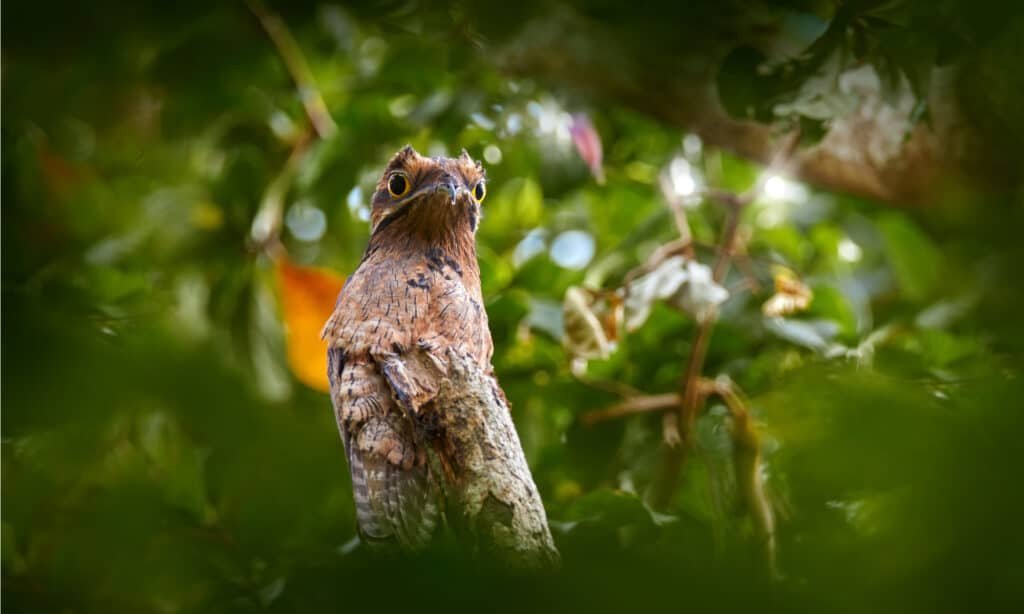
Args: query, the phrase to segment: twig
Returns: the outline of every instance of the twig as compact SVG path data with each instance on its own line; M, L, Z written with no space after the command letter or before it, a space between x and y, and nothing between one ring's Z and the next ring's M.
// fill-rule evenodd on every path
M696 241L687 243L680 239L675 239L659 246L654 250L645 262L629 270L623 278L622 285L624 299L629 296L631 283L637 278L654 270L667 258L683 253L687 247L721 251L713 245ZM754 272L753 265L757 260L746 252L745 247L738 243L734 248L732 259L743 274L744 279L741 285L756 295L761 293L763 289ZM632 396L630 393L619 396ZM730 296L734 292L730 290Z
M692 435L693 425L700 408L702 397L698 388L713 328L718 314L712 314L700 323L680 381L682 400L679 410L679 418L675 421L680 444L676 452L667 454L663 475L656 499L658 504L665 505L671 496L687 453L688 448L692 446ZM720 243L721 247L713 267L712 276L715 283L721 284L727 272L732 257L742 210L756 199L765 186L769 174L785 164L792 154L799 141L799 132L794 132L787 136L768 169L748 191L739 195L726 190L712 189L704 191L707 197L724 205L728 208L727 218ZM666 426L670 426L666 418Z
M285 199L300 165L306 154L314 136L322 139L331 137L337 132L337 128L314 81L312 73L296 41L281 18L265 6L261 0L246 0L247 7L257 18L281 57L297 89L309 122L294 144L285 165L267 188L251 227L251 236L256 247L273 256L280 250L280 235Z
M752 260L747 251L746 246L746 242L750 236L745 237L740 236L733 255L733 259L744 278L744 282L751 293L757 295L762 291L762 287L753 271Z
M297 43L286 25L280 17L269 9L259 0L247 0L247 6L257 18L275 46L295 84L306 113L318 136L324 139L332 137L337 132L337 128L316 85L311 71Z
M680 413L683 441L688 445L691 430L698 410L701 397L699 386L699 378L703 370L703 365L709 345L711 333L717 320L717 314L712 314L700 323L681 383L683 403L680 408ZM743 204L735 198L722 199L729 207L728 217L722 235L721 243L722 247L713 267L712 278L715 283L721 284L727 272L738 227L739 218Z
M731 432L733 443L734 468L736 480L743 503L751 517L755 535L760 542L769 572L774 577L778 577L776 562L774 510L765 490L761 469L760 439L753 426L745 402L733 381L726 376L720 376L709 383L712 390L725 401L733 420Z
M660 177L660 185L667 204L673 215L674 219L680 238L683 244L682 251L688 258L693 259L695 255L692 243L692 234L686 213L683 198L678 196L671 186L671 182L667 174L663 172Z
M602 380L590 378L583 374L580 374L570 371L575 379L580 383L595 389L611 393L624 398L630 398L643 395L642 391L627 384L613 380Z
M250 236L257 247L270 253L277 249L279 241L282 220L285 200L300 163L305 156L312 138L312 135L308 127L294 145L284 166L266 189L259 209L252 223Z
M715 262L712 275L713 279L716 283L721 283L728 269L733 253L737 234L739 226L739 219L744 204L730 204L728 215L725 226L723 230L721 242L721 250L718 255ZM713 320L716 318L709 318Z
M753 186L746 192L738 197L740 206L746 206L755 200L763 191L766 184L774 173L785 173L790 166L800 140L800 130L796 129L783 138L781 145L766 168L766 172L762 172Z
M755 196L751 196L749 191L743 194L738 194L729 190L714 188L708 188L701 193L702 197L730 207L742 207L752 201Z
M638 277L654 270L665 260L680 253L687 253L687 250L692 250L692 240L681 238L670 241L659 246L652 252L644 263L634 268L627 272L623 279L623 289L628 297L630 284Z
M624 416L675 407L679 405L681 398L676 392L663 394L633 397L604 409L586 413L581 418L581 422L588 427L599 422Z

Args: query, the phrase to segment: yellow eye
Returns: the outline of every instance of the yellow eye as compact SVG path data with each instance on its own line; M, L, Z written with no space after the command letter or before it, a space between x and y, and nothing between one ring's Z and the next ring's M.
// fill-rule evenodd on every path
M405 176L399 173L395 173L390 178L387 185L390 195L394 198L399 198L407 194L411 186L409 182Z
M473 190L473 194L475 198L478 202L482 202L486 195L486 190L484 182L480 180L476 185Z

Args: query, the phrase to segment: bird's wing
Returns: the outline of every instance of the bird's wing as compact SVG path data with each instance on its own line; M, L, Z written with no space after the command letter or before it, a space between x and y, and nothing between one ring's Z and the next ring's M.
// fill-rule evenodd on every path
M358 522L361 534L371 542L392 541L414 548L425 545L431 538L439 519L438 487L429 470L425 450L417 444L410 419L394 406L390 390L374 362L345 362L342 349L332 348L329 352L331 392L340 433L345 446L351 475Z

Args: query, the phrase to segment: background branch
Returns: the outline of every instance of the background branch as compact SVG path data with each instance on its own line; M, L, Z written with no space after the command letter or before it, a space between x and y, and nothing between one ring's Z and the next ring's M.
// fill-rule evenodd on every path
M337 127L316 85L311 71L296 41L282 19L258 0L248 0L247 5L260 22L280 55L297 88L301 102L312 125L320 138L329 138L337 132Z
M677 393L668 393L658 395L640 396L631 398L602 410L593 411L582 415L581 422L585 425L590 426L598 422L633 414L642 413L676 407L680 404L681 396Z

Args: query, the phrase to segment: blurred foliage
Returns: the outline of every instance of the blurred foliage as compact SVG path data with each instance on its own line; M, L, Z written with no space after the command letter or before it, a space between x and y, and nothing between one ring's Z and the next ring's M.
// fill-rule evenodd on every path
M326 4L278 6L337 130L317 138L286 60L245 4L99 4L5 6L3 37L3 458L2 547L4 605L14 611L306 611L347 605L632 610L694 607L922 611L1001 610L1021 605L1024 568L1019 467L1024 436L1020 267L1022 192L981 195L955 190L929 208L910 212L774 177L742 216L746 255L721 284L729 293L711 340L705 374L726 374L744 391L762 440L766 488L778 518L779 582L766 579L749 520L737 512L728 411L713 402L697 423L696 449L667 508L654 510L649 498L665 457L660 418L655 412L584 427L579 416L621 400L614 390L676 392L697 324L670 301L654 301L638 328L606 337L604 351L575 363L564 347L563 301L570 287L587 287L595 296L622 286L625 274L676 235L663 186L684 195L708 186L742 192L763 170L599 96L583 100L551 83L505 76L488 60L486 38L536 7L531 2L490 17L498 5ZM334 287L355 268L367 241L369 196L385 160L406 142L432 156L466 149L487 166L490 187L478 240L484 291L496 348L494 361L566 563L563 571L542 577L509 576L446 546L419 558L375 559L357 544L349 482L329 400L316 380L316 308L329 313ZM827 37L829 53L850 44L857 57L912 79L921 57L938 63L966 37L996 28L989 13L963 19L964 33L943 30L971 8L949 1L919 29L920 3L843 3L857 25L852 40L836 34L832 3L791 1L767 8L766 18L796 21ZM725 212L713 202L686 201L699 260L710 264ZM738 80L735 91L773 104L814 81L802 63L782 88ZM807 304L764 313L762 306L780 283ZM580 117L601 136L580 159L571 128ZM1022 90L989 91L1018 128ZM280 224L280 246L256 240L261 211ZM595 20L617 17L622 2L576 6ZM693 14L705 18L715 3L698 3ZM1020 160L1019 141L1004 156ZM999 73L972 77L992 84Z

